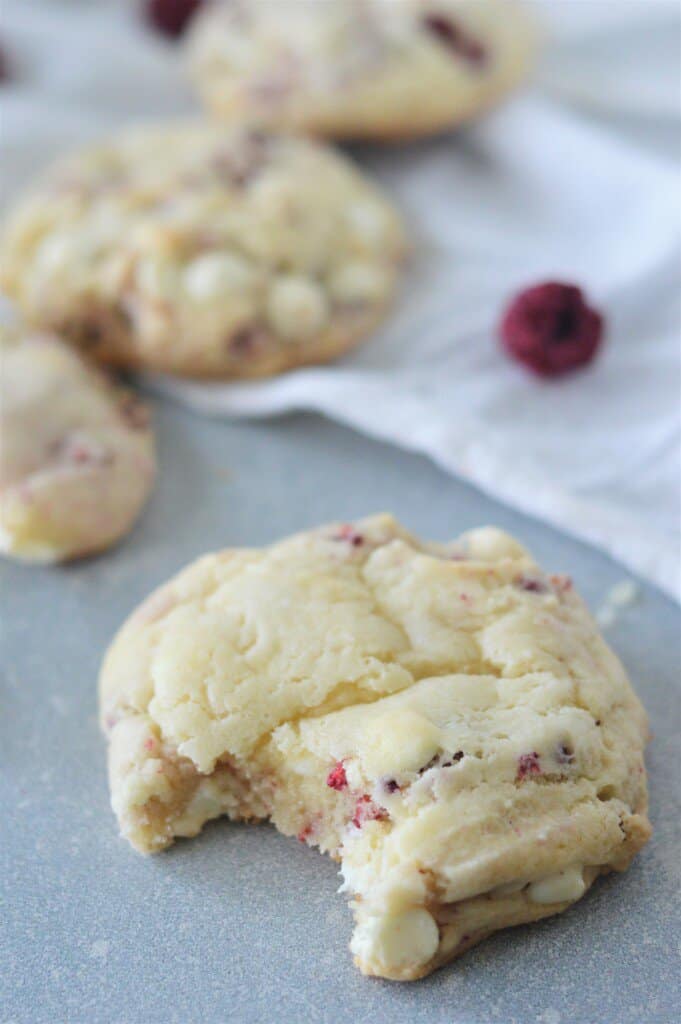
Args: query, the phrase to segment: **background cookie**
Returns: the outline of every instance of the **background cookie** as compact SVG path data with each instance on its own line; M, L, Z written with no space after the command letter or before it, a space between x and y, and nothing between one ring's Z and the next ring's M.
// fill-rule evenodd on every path
M582 896L600 872L624 869L649 836L643 748L647 737L646 716L624 673L566 577L547 577L514 539L495 529L474 530L449 545L423 544L387 515L349 524L334 524L260 550L229 550L202 558L151 596L124 625L105 658L101 679L101 721L110 739L109 766L112 801L123 834L142 852L158 851L179 836L194 836L211 817L270 818L280 830L338 857L358 924L350 947L362 972L405 981L422 976L500 928L557 913Z
M137 130L60 163L10 217L0 245L0 276L6 289L35 324L60 330L66 338L104 362L195 376L257 377L303 364L330 360L359 341L380 321L393 294L405 246L402 227L393 209L347 160L322 145L241 128L229 129L197 123Z
M469 119L494 103L526 73L533 49L533 29L523 10L510 0L348 0L331 3L308 0L231 0L211 5L197 17L189 42L190 66L200 94L210 109L226 118L244 117L272 126L300 129L332 137L406 138L434 132Z
M150 493L155 473L154 445L148 410L140 400L83 363L78 355L55 338L2 327L0 331L0 551L16 558L40 562L59 561L98 551L112 544L130 529Z

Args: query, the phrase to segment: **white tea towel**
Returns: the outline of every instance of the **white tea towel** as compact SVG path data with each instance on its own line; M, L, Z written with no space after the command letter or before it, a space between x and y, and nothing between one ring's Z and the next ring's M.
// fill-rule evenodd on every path
M199 384L155 378L152 385L203 413L220 416L266 416L294 409L314 409L371 435L420 452L494 496L596 544L673 595L679 596L679 484L681 464L679 263L681 256L678 167L672 156L632 145L625 126L679 130L679 71L677 5L660 0L620 3L562 0L542 5L547 27L547 52L535 84L486 120L451 136L402 147L356 149L357 157L395 197L410 223L416 250L396 312L370 342L333 366L297 371L269 381L239 384ZM9 196L48 155L132 118L192 109L176 51L142 30L129 4L5 0L5 45L15 47L23 72L2 95L2 187ZM510 361L499 347L495 332L504 303L520 287L556 278L580 284L606 317L607 339L601 356L591 367L560 380L541 381ZM598 124L583 119L584 108L599 111ZM617 131L604 123L612 113Z

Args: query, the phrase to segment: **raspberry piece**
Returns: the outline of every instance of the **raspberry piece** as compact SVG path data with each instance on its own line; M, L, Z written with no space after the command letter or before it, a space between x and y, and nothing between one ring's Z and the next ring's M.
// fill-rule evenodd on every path
M439 41L457 56L462 58L473 65L481 65L486 62L487 54L483 46L466 32L450 18L442 14L432 13L423 16L422 23L426 30L437 37Z
M539 754L535 752L525 754L521 755L518 759L517 779L521 780L529 776L541 774L541 769L539 761Z
M547 282L521 292L510 304L503 315L500 330L503 345L510 354L541 376L557 376L587 364L593 359L601 343L603 331L603 317L588 305L581 290L573 285L557 282Z
M336 541L344 541L355 547L359 547L363 544L364 540L363 536L355 531L352 526L348 524L341 527L338 533L331 538Z
M204 0L145 0L144 9L146 20L161 33L171 38L178 38L188 26L190 20Z
M394 779L383 779L382 782L382 786L384 790L387 794L391 795L402 790L398 782Z
M525 591L528 592L540 594L544 594L548 592L548 587L543 581L535 577L521 576L514 581L516 586Z
M365 794L357 800L351 823L360 829L365 822L373 820L385 820L388 816L386 809L378 806L374 803L369 795Z
M339 761L329 773L326 780L326 785L338 791L344 790L348 785L345 769L342 761Z

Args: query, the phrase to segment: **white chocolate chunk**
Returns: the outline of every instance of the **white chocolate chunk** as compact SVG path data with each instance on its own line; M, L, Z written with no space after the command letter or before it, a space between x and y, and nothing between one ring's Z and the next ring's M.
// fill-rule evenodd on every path
M416 771L426 765L437 752L440 746L440 731L428 718L407 708L370 720L365 730L363 741L360 748L363 767L369 775L378 776L396 774L405 771Z
M374 263L366 262L353 262L341 268L333 274L329 286L330 293L333 299L341 303L373 302L386 297L390 288L390 279L382 267Z
M528 888L528 898L536 903L545 904L573 901L579 899L585 891L585 884L581 865L574 865L559 873L533 883Z
M238 290L252 288L256 275L246 261L228 252L211 252L196 258L188 265L184 272L184 286L189 295L197 301L211 301Z
M284 338L309 337L319 331L327 318L327 303L321 288L311 280L301 276L290 275L277 279L271 289L268 302L268 318L274 330Z
M437 925L431 914L425 908L416 907L382 917L370 917L358 924L351 943L351 950L361 961L371 963L388 971L395 971L406 966L425 965L434 955L439 945L439 933Z

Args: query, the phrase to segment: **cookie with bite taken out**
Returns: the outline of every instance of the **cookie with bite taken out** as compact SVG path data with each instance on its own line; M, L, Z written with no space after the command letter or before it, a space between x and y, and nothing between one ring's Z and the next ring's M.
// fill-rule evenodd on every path
M338 859L356 922L351 948L361 972L404 981L422 977L499 929L559 913L580 898L601 873L624 869L650 836L643 751L647 737L646 716L619 662L605 643L567 576L548 576L513 538L493 528L475 529L447 545L420 541L389 516L377 516L351 524L333 524L261 549L230 549L202 558L151 596L123 626L104 659L100 688L102 725L108 736L112 802L122 834L141 852L157 852L223 814L235 820L268 818L281 830Z

